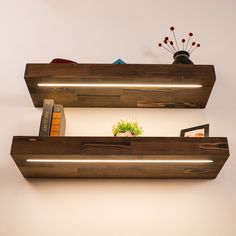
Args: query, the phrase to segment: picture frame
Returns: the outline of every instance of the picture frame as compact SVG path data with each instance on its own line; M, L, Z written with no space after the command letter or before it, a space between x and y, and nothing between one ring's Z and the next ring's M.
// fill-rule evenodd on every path
M199 137L197 138L205 137L209 137L209 124L203 124L205 125L196 126L194 127L181 130L180 135L180 137Z

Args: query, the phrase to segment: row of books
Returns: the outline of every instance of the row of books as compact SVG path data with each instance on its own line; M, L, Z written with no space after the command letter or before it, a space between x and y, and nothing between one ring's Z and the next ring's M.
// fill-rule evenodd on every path
M65 136L66 122L65 114L64 112L63 105L59 104L54 104L54 100L52 99L44 99L43 108L39 132L39 136Z

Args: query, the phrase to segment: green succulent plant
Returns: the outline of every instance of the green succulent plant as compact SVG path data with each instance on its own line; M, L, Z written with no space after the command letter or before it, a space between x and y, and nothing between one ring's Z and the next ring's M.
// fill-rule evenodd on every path
M139 126L137 120L127 120L121 119L121 120L116 123L116 124L112 126L112 132L115 136L118 133L122 133L127 132L127 131L131 133L135 136L137 136L143 134L143 131L141 126Z

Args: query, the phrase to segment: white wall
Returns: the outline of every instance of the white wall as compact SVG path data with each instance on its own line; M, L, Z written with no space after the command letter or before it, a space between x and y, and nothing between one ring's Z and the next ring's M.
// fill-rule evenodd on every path
M165 236L175 235L184 236L197 236L204 235L211 236L236 236L236 146L235 122L236 116L236 75L235 71L236 33L235 29L236 15L236 2L232 0L191 0L177 1L155 0L34 0L9 0L0 2L0 59L1 71L0 102L1 112L0 121L1 127L0 154L0 236L47 236L51 235L64 236L70 235L91 236L95 235L104 236L154 236L158 235ZM205 110L165 109L66 109L67 123L67 135L111 135L111 125L122 117L129 118L136 117L142 125L146 136L178 136L180 129L210 122L210 135L215 136L226 136L229 140L231 156L216 180L105 180L25 180L9 155L12 135L37 135L38 131L41 109L34 108L23 78L25 63L48 62L55 57L62 57L86 63L109 63L120 57L128 63L172 63L172 58L165 51L157 47L157 43L168 33L171 25L175 25L177 34L180 38L190 31L194 32L202 46L191 58L197 64L215 64L217 80L207 107Z

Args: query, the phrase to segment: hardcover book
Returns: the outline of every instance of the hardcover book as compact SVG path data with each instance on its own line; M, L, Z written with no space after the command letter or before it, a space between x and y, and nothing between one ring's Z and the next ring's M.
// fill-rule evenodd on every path
M42 113L40 127L39 132L39 136L49 136L50 134L51 121L52 117L52 113L53 109L54 101L53 99L44 99L43 107L43 111Z
M53 111L51 123L50 136L65 136L66 121L65 117L64 108L63 110L63 105L57 104L55 104L53 108Z

